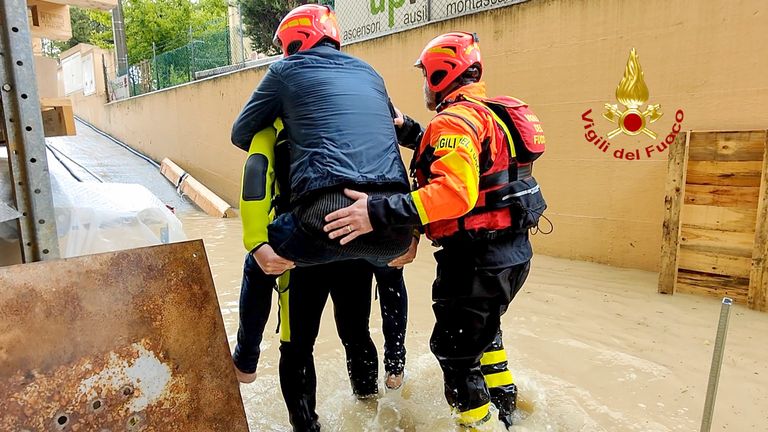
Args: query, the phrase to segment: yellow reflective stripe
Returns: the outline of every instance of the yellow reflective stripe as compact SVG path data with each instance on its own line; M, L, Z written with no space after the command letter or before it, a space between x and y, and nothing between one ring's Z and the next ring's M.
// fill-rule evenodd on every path
M426 211L418 191L419 190L411 192L411 195L418 213L422 225L425 225L429 223L429 219L427 215Z
M456 57L456 53L452 50L448 48L440 47L433 47L428 50L428 52L448 55L452 57Z
M499 387L509 385L514 383L513 377L510 371L509 370L502 372L493 374L485 375L486 384L490 388Z
M313 24L311 24L311 20L308 18L298 18L290 21L284 24L280 29L280 31L283 31L288 28L293 27L301 26L305 27L309 27Z
M488 108L488 112L490 112L495 121L500 125L504 132L507 138L509 145L509 152L512 158L516 158L516 152L513 144L513 140L510 132L506 125L495 113L492 109ZM465 96L466 99L474 103L487 107L485 104L478 100L473 99Z
M280 340L283 342L290 342L291 338L289 302L289 296L290 290L286 289L289 281L289 271L278 277L279 298L280 326Z
M463 425L468 426L472 426L484 420L489 413L490 403L486 403L480 407L459 413L458 422Z
M473 166L457 152L451 152L441 157L437 160L446 166L452 174L459 179L459 183L465 186L466 197L471 209L476 204L479 194L479 170L477 166Z
M485 352L481 358L481 365L491 365L506 362L507 360L506 352L502 348L502 350L493 351L489 352Z

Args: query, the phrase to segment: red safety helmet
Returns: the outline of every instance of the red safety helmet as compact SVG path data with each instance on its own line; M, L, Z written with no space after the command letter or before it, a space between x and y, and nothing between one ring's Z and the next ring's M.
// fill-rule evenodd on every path
M469 68L474 65L478 65L482 74L482 64L481 55L478 43L479 39L475 33L457 32L452 32L436 37L427 44L414 66L424 69L429 89L437 93L445 89Z
M298 42L300 46L292 51L294 52L310 49L323 39L328 38L340 46L340 31L335 13L330 7L313 4L306 4L298 7L289 12L282 20L274 36L273 43L283 51L285 57L289 56L289 47Z

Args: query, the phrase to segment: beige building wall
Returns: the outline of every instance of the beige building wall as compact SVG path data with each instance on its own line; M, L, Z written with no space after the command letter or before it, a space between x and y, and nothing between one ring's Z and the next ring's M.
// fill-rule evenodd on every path
M684 109L683 129L730 130L768 128L768 57L762 54L762 47L768 46L768 4L761 0L676 0L624 1L614 0L532 0L526 3L430 25L414 30L348 46L345 50L370 62L385 77L393 100L402 110L425 122L431 117L421 104L421 73L411 67L424 44L435 35L452 29L478 32L485 61L485 77L491 94L509 94L527 101L542 120L547 137L548 150L534 168L550 207L547 214L556 228L551 235L533 237L537 253L651 270L658 268L663 212L667 151L639 161L616 160L610 153L616 148L640 149L661 142L673 126L676 109ZM230 202L237 202L240 171L245 155L228 142L231 123L265 71L261 69L243 71L107 105L90 101L77 104L78 114L154 158L170 157ZM600 116L605 103L616 103L614 91L622 78L630 49L636 47L650 93L649 103L660 104L665 115L650 127L660 138L617 136L607 154L586 141L582 113L591 108L596 132L604 137L614 126Z

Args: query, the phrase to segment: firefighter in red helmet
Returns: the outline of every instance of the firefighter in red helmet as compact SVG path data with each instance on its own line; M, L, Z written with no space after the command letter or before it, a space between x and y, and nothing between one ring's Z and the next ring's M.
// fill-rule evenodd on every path
M259 345L269 311L269 303L276 276L280 295L280 385L294 432L312 432L320 430L316 405L317 378L314 365L313 350L325 304L332 298L338 334L343 344L353 393L362 400L378 395L378 355L369 330L372 274L381 285L382 306L386 311L384 322L386 386L394 389L402 384L405 355L404 343L407 306L402 268L387 267L388 262L396 266L400 255L416 247L412 229L406 226L381 231L382 237L369 236L356 244L343 247L325 237L323 215L352 201L344 195L343 188L350 184L377 196L386 196L409 190L407 174L398 151L393 110L382 79L370 65L339 50L341 37L335 15L328 6L302 5L288 13L277 28L274 43L283 50L284 58L272 64L233 125L231 142L243 150L257 144L245 166L243 200L262 203L245 223L247 255L240 301L240 325L233 359L241 382L254 382L260 352ZM272 125L279 116L282 126L277 139ZM278 188L268 187L270 174L275 178ZM272 139L258 139L265 129ZM274 221L269 217L276 203ZM270 199L277 192L281 199Z
M402 145L411 145L415 151L411 168L415 172L418 188L410 193L380 198L349 190L346 194L357 201L353 205L327 215L325 231L344 244L365 233L399 225L425 226L426 236L443 248L436 252L437 277L433 285L433 310L437 320L429 343L443 370L446 400L457 413L460 424L471 428L490 421L494 415L491 406L496 406L501 421L508 427L512 424L517 390L508 367L501 337L500 319L528 276L532 254L528 231L538 225L539 218L546 207L538 185L532 175L532 162L544 152L544 134L538 119L522 101L506 96L489 98L482 80L483 66L477 35L455 31L439 36L427 44L415 65L424 72L424 94L426 106L437 113L425 130L407 116L401 118L398 137ZM339 228L349 225L355 229L350 235Z

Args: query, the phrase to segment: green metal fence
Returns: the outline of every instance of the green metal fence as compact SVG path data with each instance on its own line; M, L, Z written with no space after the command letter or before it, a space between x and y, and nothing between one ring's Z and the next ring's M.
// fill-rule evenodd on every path
M240 35L232 39L229 25L222 30L210 31L194 36L190 42L183 46L157 55L152 58L130 66L128 72L131 97L189 82L194 80L196 72L225 66L241 61Z
M243 25L238 14L229 16L225 25L218 21L209 24L210 28L223 29L196 34L187 45L160 54L130 67L128 72L130 95L134 96L193 81L196 72L209 71L198 76L211 76L241 67L255 58L243 32ZM319 3L331 5L336 10L341 28L342 44L354 42L416 27L433 22L521 3L529 0L315 0Z
M154 78L158 89L166 88L193 80L197 71L229 65L231 61L231 54L229 29L223 31L213 32L200 36L185 46L160 54L154 59L152 67L155 74Z

